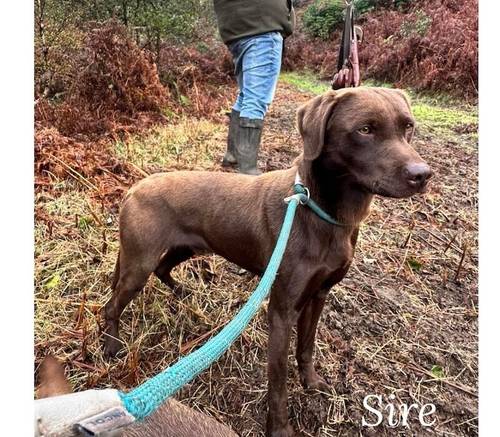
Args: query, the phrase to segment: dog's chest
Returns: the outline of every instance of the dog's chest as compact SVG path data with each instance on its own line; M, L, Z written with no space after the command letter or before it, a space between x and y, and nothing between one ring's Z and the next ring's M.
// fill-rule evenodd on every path
M340 281L347 272L352 262L354 254L354 249L357 237L357 231L355 236L348 232L335 232L327 240L328 243L322 252L322 264L327 267L328 275L334 278L336 282Z
M354 247L350 238L347 238L343 235L325 235L321 238L314 238L309 241L308 245L308 259L316 266L322 266L322 270L324 270L326 275L330 275L339 270L347 270L349 267L352 261L354 253Z

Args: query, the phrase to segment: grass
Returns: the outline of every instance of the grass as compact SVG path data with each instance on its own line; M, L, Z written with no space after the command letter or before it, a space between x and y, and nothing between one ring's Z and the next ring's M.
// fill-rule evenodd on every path
M184 118L173 124L156 127L146 134L136 135L126 141L116 142L115 150L118 157L149 172L172 167L181 167L186 169L209 168L218 159L218 155L222 153L223 137L225 133L223 126L207 120L196 120Z
M294 86L298 91L306 92L317 95L325 92L331 89L330 85L327 82L319 80L314 74L315 73L305 71L300 73L296 72L284 72L280 74L280 81Z
M417 98L412 108L421 130L423 129L450 142L455 143L464 139L477 142L478 138L477 134L478 124L478 115L476 107L468 110L445 107L439 107L421 101Z

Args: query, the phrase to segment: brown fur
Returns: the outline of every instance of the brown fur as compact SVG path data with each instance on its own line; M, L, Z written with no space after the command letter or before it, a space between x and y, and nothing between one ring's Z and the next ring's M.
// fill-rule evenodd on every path
M237 437L236 433L226 426L219 423L214 419L196 411L170 398L156 411L142 422L136 422L119 432L113 432L113 436L132 437L191 437L195 436L212 437ZM40 369L40 386L38 390L38 399L45 398L71 393L72 389L64 374L64 370L61 364L52 356L47 356L42 363Z
M49 355L42 362L39 369L40 383L37 392L38 399L40 399L72 393L72 389L64 374L64 369L56 359Z
M106 354L113 355L119 351L118 321L123 308L141 291L152 271L166 284L172 285L171 269L194 254L216 253L258 275L262 274L273 250L286 208L282 200L291 193L297 170L314 200L328 213L349 226L334 226L322 220L306 207L299 208L280 270L270 296L269 313L268 376L269 380L267 433L272 436L289 436L294 434L288 423L286 382L289 339L292 326L297 325L298 340L296 354L301 382L306 387L327 389L326 383L315 371L312 359L316 327L329 289L343 278L351 264L360 223L367 215L374 194L398 198L410 196L425 189L430 170L409 143L413 134L413 117L406 97L401 91L378 88L356 88L327 93L311 100L298 111L298 127L304 141L304 153L291 169L272 172L255 177L238 174L205 172L180 172L156 174L145 179L132 188L125 198L120 215L120 253L113 296L106 306Z

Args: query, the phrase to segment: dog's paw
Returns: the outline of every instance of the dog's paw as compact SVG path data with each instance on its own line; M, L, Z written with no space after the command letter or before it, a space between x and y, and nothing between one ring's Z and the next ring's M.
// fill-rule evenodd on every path
M105 359L112 359L116 357L120 351L121 351L122 347L121 341L113 337L107 337L105 338L104 345L104 350L103 352Z
M172 280L172 282L170 285L170 287L173 293L179 298L184 298L190 295L191 294L191 290L185 286L176 281Z
M307 390L317 390L321 392L330 393L332 392L332 388L326 381L326 380L319 375L315 372L310 372L306 375L301 375L300 380L302 386Z
M271 431L268 431L266 435L269 437L294 437L297 435L290 424L287 424L287 426L283 428Z

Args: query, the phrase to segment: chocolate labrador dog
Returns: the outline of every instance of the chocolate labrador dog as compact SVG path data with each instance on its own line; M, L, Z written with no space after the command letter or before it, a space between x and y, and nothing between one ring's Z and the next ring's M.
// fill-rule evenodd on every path
M351 263L361 221L367 216L374 195L401 198L424 192L431 173L430 168L410 145L415 123L407 97L400 90L360 87L326 93L311 100L298 110L298 127L304 143L304 152L290 169L269 172L258 177L220 172L178 172L155 174L141 181L128 192L122 207L120 217L120 248L113 285L114 293L105 308L106 330L105 353L110 356L116 354L120 347L118 328L119 317L127 304L139 293L153 271L165 284L176 286L169 273L175 266L196 254L215 253L257 275L263 274L273 250L284 216L286 206L282 200L291 194L297 174L321 208L344 225L331 225L305 206L298 209L289 242L277 277L271 292L268 310L269 332L268 357L268 405L267 433L271 436L290 436L294 433L288 422L287 407L287 355L291 330L296 324L298 337L296 355L301 383L308 388L327 389L326 383L317 373L312 362L316 329L329 289L344 277Z

